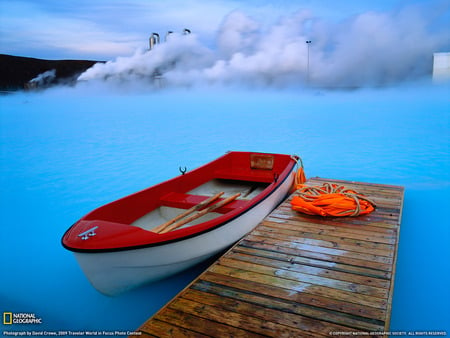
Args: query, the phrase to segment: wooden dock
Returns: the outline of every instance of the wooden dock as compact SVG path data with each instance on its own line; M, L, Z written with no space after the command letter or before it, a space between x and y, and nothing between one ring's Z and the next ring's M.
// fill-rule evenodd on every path
M377 207L375 211L365 216L338 218L328 218L304 215L291 210L289 197L250 233L233 247L171 301L138 329L144 337L317 337L348 334L353 336L358 332L369 333L373 336L383 336L389 329L394 283L395 269L404 192L403 187L314 178L307 181L306 185L321 185L325 182L337 183L366 195L376 203Z

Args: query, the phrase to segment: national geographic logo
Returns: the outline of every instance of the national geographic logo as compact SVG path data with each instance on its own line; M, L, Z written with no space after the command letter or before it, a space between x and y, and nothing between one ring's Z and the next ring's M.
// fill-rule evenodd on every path
M42 318L38 318L35 313L19 313L7 312L3 312L3 325L22 324L42 324Z
M4 312L3 315L3 324L6 325L11 325L12 323L12 312Z

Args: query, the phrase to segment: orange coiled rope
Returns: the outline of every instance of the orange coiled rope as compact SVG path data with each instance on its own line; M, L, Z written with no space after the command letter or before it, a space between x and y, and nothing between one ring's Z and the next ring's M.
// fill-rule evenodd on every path
M325 183L321 186L313 186L309 187L301 184L297 186L297 190L291 201L292 209L304 213L312 215L331 216L339 217L346 216L356 216L370 213L376 208L375 204L365 196L354 191L346 188L340 185L328 183Z
M291 158L296 161L298 168L298 169L295 174L294 179L294 187L296 188L306 182L306 177L302 160L299 156L295 155L292 155Z

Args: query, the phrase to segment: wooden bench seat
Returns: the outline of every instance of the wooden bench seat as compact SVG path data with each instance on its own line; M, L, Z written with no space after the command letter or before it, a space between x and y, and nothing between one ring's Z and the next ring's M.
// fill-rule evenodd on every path
M196 205L210 197L210 196L195 195L173 192L164 195L160 200L162 206L184 209L188 209ZM226 213L240 207L244 207L249 201L237 199L222 207L215 210L215 212L222 213ZM217 200L220 201L221 199Z

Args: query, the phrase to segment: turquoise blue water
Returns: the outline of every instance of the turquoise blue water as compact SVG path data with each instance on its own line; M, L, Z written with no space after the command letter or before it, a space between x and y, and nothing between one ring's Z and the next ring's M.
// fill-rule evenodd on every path
M394 88L347 91L307 90L166 90L150 93L88 92L75 89L58 89L34 93L0 96L0 127L1 211L0 246L1 268L0 289L0 312L35 313L44 323L32 326L2 326L2 330L134 330L196 276L204 266L114 298L101 295L90 286L71 253L61 248L60 239L65 230L81 216L96 207L179 174L178 167L194 168L232 150L275 152L300 155L304 160L307 175L400 185L406 188L391 324L391 330L450 330L449 297L450 252L449 248L450 138L449 86L422 85Z

